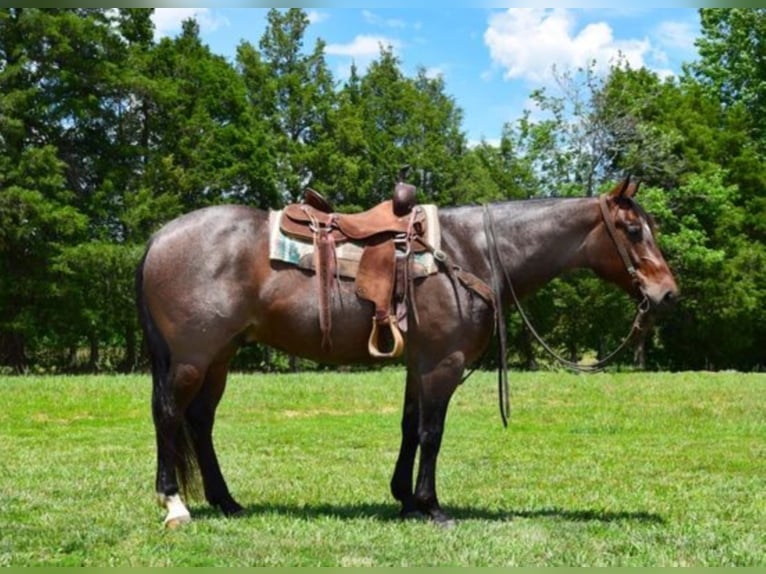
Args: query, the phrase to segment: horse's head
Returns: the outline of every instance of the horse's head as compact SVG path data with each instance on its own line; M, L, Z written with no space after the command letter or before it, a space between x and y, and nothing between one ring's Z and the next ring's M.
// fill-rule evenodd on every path
M591 246L594 251L594 270L603 278L618 285L637 298L646 299L652 307L661 307L673 302L679 293L675 279L655 241L653 223L650 217L634 199L639 186L628 177L611 191L599 198L603 222L598 233L593 235L594 242Z

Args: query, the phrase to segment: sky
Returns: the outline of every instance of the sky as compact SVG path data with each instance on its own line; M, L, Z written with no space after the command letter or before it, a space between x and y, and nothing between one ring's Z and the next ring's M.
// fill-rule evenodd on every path
M620 55L635 68L643 66L663 76L679 74L683 63L696 60L694 42L700 31L698 8L470 8L445 6L441 8L304 8L311 22L305 35L304 50L311 51L319 37L326 43L326 61L338 83L347 79L352 61L360 71L379 56L381 46L390 47L400 62L403 73L412 78L420 67L432 76L441 75L445 83L445 91L463 112L463 128L469 143L498 142L504 124L519 119L524 109L533 109L529 96L533 90L543 87L551 94L561 95L552 71L573 71L594 60L605 68ZM183 19L194 17L200 26L202 40L213 52L233 61L237 47L243 40L257 46L266 26L266 8L156 8L154 16L156 38L178 35Z

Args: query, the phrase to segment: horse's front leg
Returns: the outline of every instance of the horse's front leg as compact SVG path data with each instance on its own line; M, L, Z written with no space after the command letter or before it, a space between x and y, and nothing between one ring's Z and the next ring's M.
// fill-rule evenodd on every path
M446 524L451 522L449 516L442 510L438 501L436 485L436 469L438 456L442 439L445 419L449 402L460 381L464 367L463 353L455 352L441 361L431 370L420 374L418 439L420 448L419 468L414 495L417 509L438 523Z
M406 518L418 515L419 511L415 502L413 488L413 475L414 463L419 441L418 433L419 423L419 388L417 375L414 368L408 368L401 427L401 444L399 454L390 484L391 492L395 499L402 503L401 516Z

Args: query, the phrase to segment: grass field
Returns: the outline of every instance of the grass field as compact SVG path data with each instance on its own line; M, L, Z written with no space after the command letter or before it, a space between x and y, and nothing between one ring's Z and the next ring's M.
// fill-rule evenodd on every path
M235 497L248 509L244 517L227 520L199 501L191 503L193 523L170 532L162 527L163 512L154 504L154 437L149 411L149 376L35 377L0 379L0 565L127 566L242 565L252 566L519 565L765 566L766 558L766 375L730 373L663 373L579 375L551 373L511 374L512 417L508 429L503 429L497 411L494 373L475 373L456 394L450 408L437 476L441 503L458 521L451 530L420 521L401 521L387 487L398 450L403 371L394 369L362 374L233 375L219 412L215 436L224 473Z

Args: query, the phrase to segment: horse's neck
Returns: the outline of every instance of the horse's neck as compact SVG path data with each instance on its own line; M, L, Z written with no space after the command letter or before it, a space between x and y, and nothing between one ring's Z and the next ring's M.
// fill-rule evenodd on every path
M587 258L584 248L588 235L599 221L599 211L594 198L512 201L489 205L494 238L501 265L509 275L519 296L531 293L568 269L587 266ZM443 241L446 249L461 266L489 283L488 238L485 232L483 207L448 209L442 217ZM504 291L502 295L504 299L510 296L505 278L503 278Z

